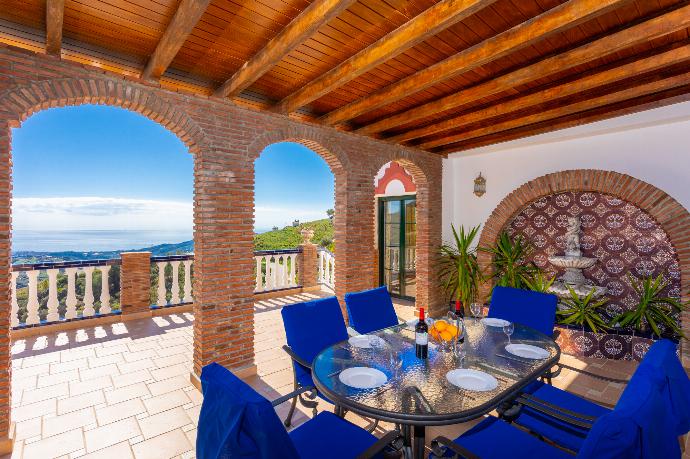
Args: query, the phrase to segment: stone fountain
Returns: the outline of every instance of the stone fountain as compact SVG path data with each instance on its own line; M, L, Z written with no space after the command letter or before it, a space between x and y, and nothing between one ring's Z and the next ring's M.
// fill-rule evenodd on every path
M579 217L570 217L568 220L568 225L566 233L566 246L564 255L552 256L548 258L549 262L557 267L565 269L565 273L553 283L549 290L551 292L562 298L570 298L569 286L581 297L585 297L594 288L594 298L606 294L607 288L594 285L584 277L582 270L592 267L597 261L597 258L583 257L580 247L580 237L581 225Z

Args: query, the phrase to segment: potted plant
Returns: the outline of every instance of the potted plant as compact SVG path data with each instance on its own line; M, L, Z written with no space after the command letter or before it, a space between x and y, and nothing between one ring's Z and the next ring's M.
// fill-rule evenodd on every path
M529 288L527 282L534 277L539 270L535 264L527 259L533 250L528 241L519 235L512 240L507 232L502 232L496 243L493 247L485 247L478 249L492 254L492 261L494 285L525 289Z
M562 301L564 307L556 312L560 324L567 325L575 325L581 327L586 327L595 333L608 329L609 327L602 317L599 311L608 301L607 297L598 300L594 300L595 289L592 289L585 297L581 297L576 293L572 287L568 286L571 297Z
M629 282L639 297L638 303L634 309L624 312L612 319L611 324L616 324L620 327L630 326L639 332L646 333L651 328L653 334L660 338L662 333L660 325L669 330L675 335L683 337L682 331L678 324L677 319L673 316L683 311L685 305L677 298L667 296L663 293L670 283L665 281L662 274L654 278L650 276L638 281L632 274L628 273Z
M476 297L479 283L482 278L481 273L473 243L479 231L479 226L473 228L466 232L462 225L457 232L452 224L453 244L445 244L441 246L440 267L440 275L445 291L458 302L466 308Z

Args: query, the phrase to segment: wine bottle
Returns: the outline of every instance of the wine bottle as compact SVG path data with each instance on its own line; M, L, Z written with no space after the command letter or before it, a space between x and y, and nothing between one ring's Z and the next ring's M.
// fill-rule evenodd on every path
M464 312L460 300L456 300L455 305L455 325L458 331L457 339L457 343L461 345L465 342L464 323Z
M415 347L416 357L422 359L426 359L428 356L428 326L425 320L424 308L420 308L419 320L415 328Z

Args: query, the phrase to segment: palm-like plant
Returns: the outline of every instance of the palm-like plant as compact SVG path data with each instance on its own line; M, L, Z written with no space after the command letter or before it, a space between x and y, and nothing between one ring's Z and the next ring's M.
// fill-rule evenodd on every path
M595 301L593 298L595 291L594 287L583 299L576 293L572 287L568 286L571 297L562 301L566 308L556 311L559 318L559 323L569 325L588 326L591 331L596 333L600 330L605 330L609 328L608 324L604 320L599 311L608 301L607 297Z
M528 261L529 255L532 253L533 249L529 242L519 235L512 240L507 232L502 232L496 243L493 247L485 247L478 249L492 254L493 277L495 285L517 288L528 288L526 281L533 278L539 270L534 263Z
M621 327L632 326L639 331L643 331L646 322L656 336L661 336L660 324L671 330L677 335L684 336L675 316L682 311L685 305L677 298L666 296L662 293L670 283L664 279L661 273L656 278L646 277L639 281L628 272L629 281L639 297L639 301L635 309L624 312L612 320L612 324L616 323Z
M551 287L555 280L555 276L547 278L541 270L537 270L531 278L527 278L523 279L525 286L530 290L538 292L547 293L549 292L549 288Z
M479 226L475 227L466 232L462 225L457 232L453 225L452 230L454 239L453 244L445 244L441 246L441 258L440 275L444 288L451 298L453 298L468 306L476 296L479 282L482 278L481 273L473 243L479 231Z

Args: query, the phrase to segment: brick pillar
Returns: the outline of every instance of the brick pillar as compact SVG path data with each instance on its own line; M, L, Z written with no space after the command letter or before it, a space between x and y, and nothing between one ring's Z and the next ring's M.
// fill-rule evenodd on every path
M121 297L122 314L124 315L148 312L151 306L150 293L151 252L125 252L121 254L121 271L120 275Z
M11 452L13 444L10 435L11 381L10 326L11 297L10 282L11 253L10 249L11 225L11 133L10 127L6 121L0 123L0 182L0 456Z
M303 229L301 233L303 238L303 242L300 246L302 250L299 256L299 281L305 291L316 290L319 288L318 281L318 247L310 241L314 234L313 230Z

